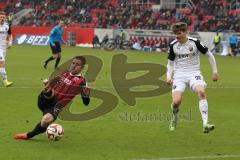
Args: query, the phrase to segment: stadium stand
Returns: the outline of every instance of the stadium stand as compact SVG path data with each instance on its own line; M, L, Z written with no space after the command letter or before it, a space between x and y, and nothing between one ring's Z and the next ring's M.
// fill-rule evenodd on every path
M232 30L240 33L240 7L236 0L191 0L192 4L188 6L173 8L165 8L153 9L153 5L159 4L161 0L79 0L58 0L54 1L46 0L8 0L7 1L0 0L0 9L4 10L8 13L17 13L23 9L34 9L21 18L18 25L23 26L54 26L59 18L65 19L70 27L95 28L112 28L133 29L156 30L170 30L172 23L180 21L187 23L190 31L208 31L212 32L224 30ZM160 46L163 50L167 48L167 44L172 40L170 37L130 37L130 40L134 42L138 41L143 38L143 45L147 45L153 47ZM176 4L180 1L176 0Z
M107 28L129 28L134 29L138 28L141 29L162 30L170 29L171 23L178 21L183 21L187 23L192 31L213 31L229 29L237 31L240 31L239 20L240 22L239 10L235 1L233 0L215 0L211 1L205 0L194 0L193 8L187 8L171 9L163 8L157 11L152 9L152 5L157 4L161 1L157 0L151 0L146 3L142 0L140 4L137 0L128 1L126 0L62 0L51 1L47 0L42 1L38 0L8 0L7 3L0 1L0 9L4 9L7 13L11 12L16 13L25 8L32 8L35 10L28 14L21 20L19 25L24 26L53 26L60 15L63 19L65 16L70 26L88 27Z

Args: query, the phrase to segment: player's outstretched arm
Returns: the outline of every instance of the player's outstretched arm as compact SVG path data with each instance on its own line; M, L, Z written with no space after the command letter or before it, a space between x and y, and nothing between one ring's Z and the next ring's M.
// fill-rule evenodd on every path
M87 84L85 80L80 86L80 92L82 99L83 103L85 106L89 105L90 101L90 89Z
M172 78L174 63L174 61L168 60L167 69L166 76L167 74L167 84L172 85L173 81Z
M84 87L81 93L83 103L85 104L83 105L87 105L85 106L89 105L90 101L90 88L86 87Z
M12 40L13 42L12 34L8 34L7 39L7 43L8 41L7 46L8 49L12 47Z
M211 51L208 51L207 53L209 62L211 66L212 70L212 80L214 81L218 81L219 77L217 69L216 61L213 54L212 55Z
M44 90L45 92L49 92L52 88L54 86L60 81L61 77L59 76L55 76L55 77L50 78L52 79L44 79L43 82L44 86Z

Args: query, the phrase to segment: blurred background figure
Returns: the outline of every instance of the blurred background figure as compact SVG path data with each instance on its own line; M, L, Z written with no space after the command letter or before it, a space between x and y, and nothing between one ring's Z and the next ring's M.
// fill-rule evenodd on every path
M100 44L99 37L96 35L94 35L92 42L93 48L95 48L99 46L100 46Z
M58 25L57 25L51 30L49 35L50 47L52 51L52 55L47 59L44 62L44 66L42 66L46 69L49 62L55 59L56 59L55 66L54 68L56 69L57 68L59 63L61 59L61 54L62 50L61 47L61 43L65 44L67 43L63 40L62 36L63 32L63 27L64 29L65 24L63 20L60 20Z
M221 45L221 36L220 36L218 31L217 31L215 36L214 37L213 41L214 45L214 49L213 47L212 52L214 52L218 54L220 53Z
M231 54L235 56L236 56L238 51L237 52L238 39L236 35L236 34L233 33L229 38L229 43L231 51Z
M229 46L228 39L229 35L228 35L227 31L223 31L222 34L221 42L222 46L222 51L220 55L225 56L229 55L229 51L228 50Z
M103 45L107 44L108 40L109 42L109 38L108 34L106 34L103 39L101 43L101 46L105 46Z
M9 26L11 26L13 21L13 13L11 11L7 17L7 19Z

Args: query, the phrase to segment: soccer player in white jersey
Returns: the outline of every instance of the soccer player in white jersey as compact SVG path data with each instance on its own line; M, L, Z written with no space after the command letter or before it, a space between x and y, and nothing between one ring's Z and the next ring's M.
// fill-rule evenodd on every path
M212 69L212 80L216 82L219 78L215 59L213 55L207 47L203 43L196 39L187 36L187 24L180 22L172 25L172 30L176 37L176 39L171 42L170 45L167 68L167 83L172 86L172 102L171 106L172 110L172 117L169 128L171 132L176 129L179 107L181 103L183 93L186 87L187 86L191 88L197 95L199 100L199 108L201 115L203 123L203 132L208 133L213 130L215 126L208 123L208 104L205 91L206 84L201 74L200 67L200 54L207 55Z
M12 85L14 83L7 80L7 74L5 68L5 60L6 52L7 48L11 48L12 44L12 38L11 29L6 21L6 17L5 12L0 11L0 75L2 76L3 80L4 86L8 87Z

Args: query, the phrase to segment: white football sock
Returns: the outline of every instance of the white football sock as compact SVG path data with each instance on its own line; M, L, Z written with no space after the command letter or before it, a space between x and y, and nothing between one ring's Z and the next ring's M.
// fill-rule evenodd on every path
M199 103L199 109L202 117L203 125L203 126L207 126L206 125L208 122L208 103L206 99L202 99L204 100L200 100Z
M7 76L5 68L0 68L0 75L2 76L3 80L7 80Z

